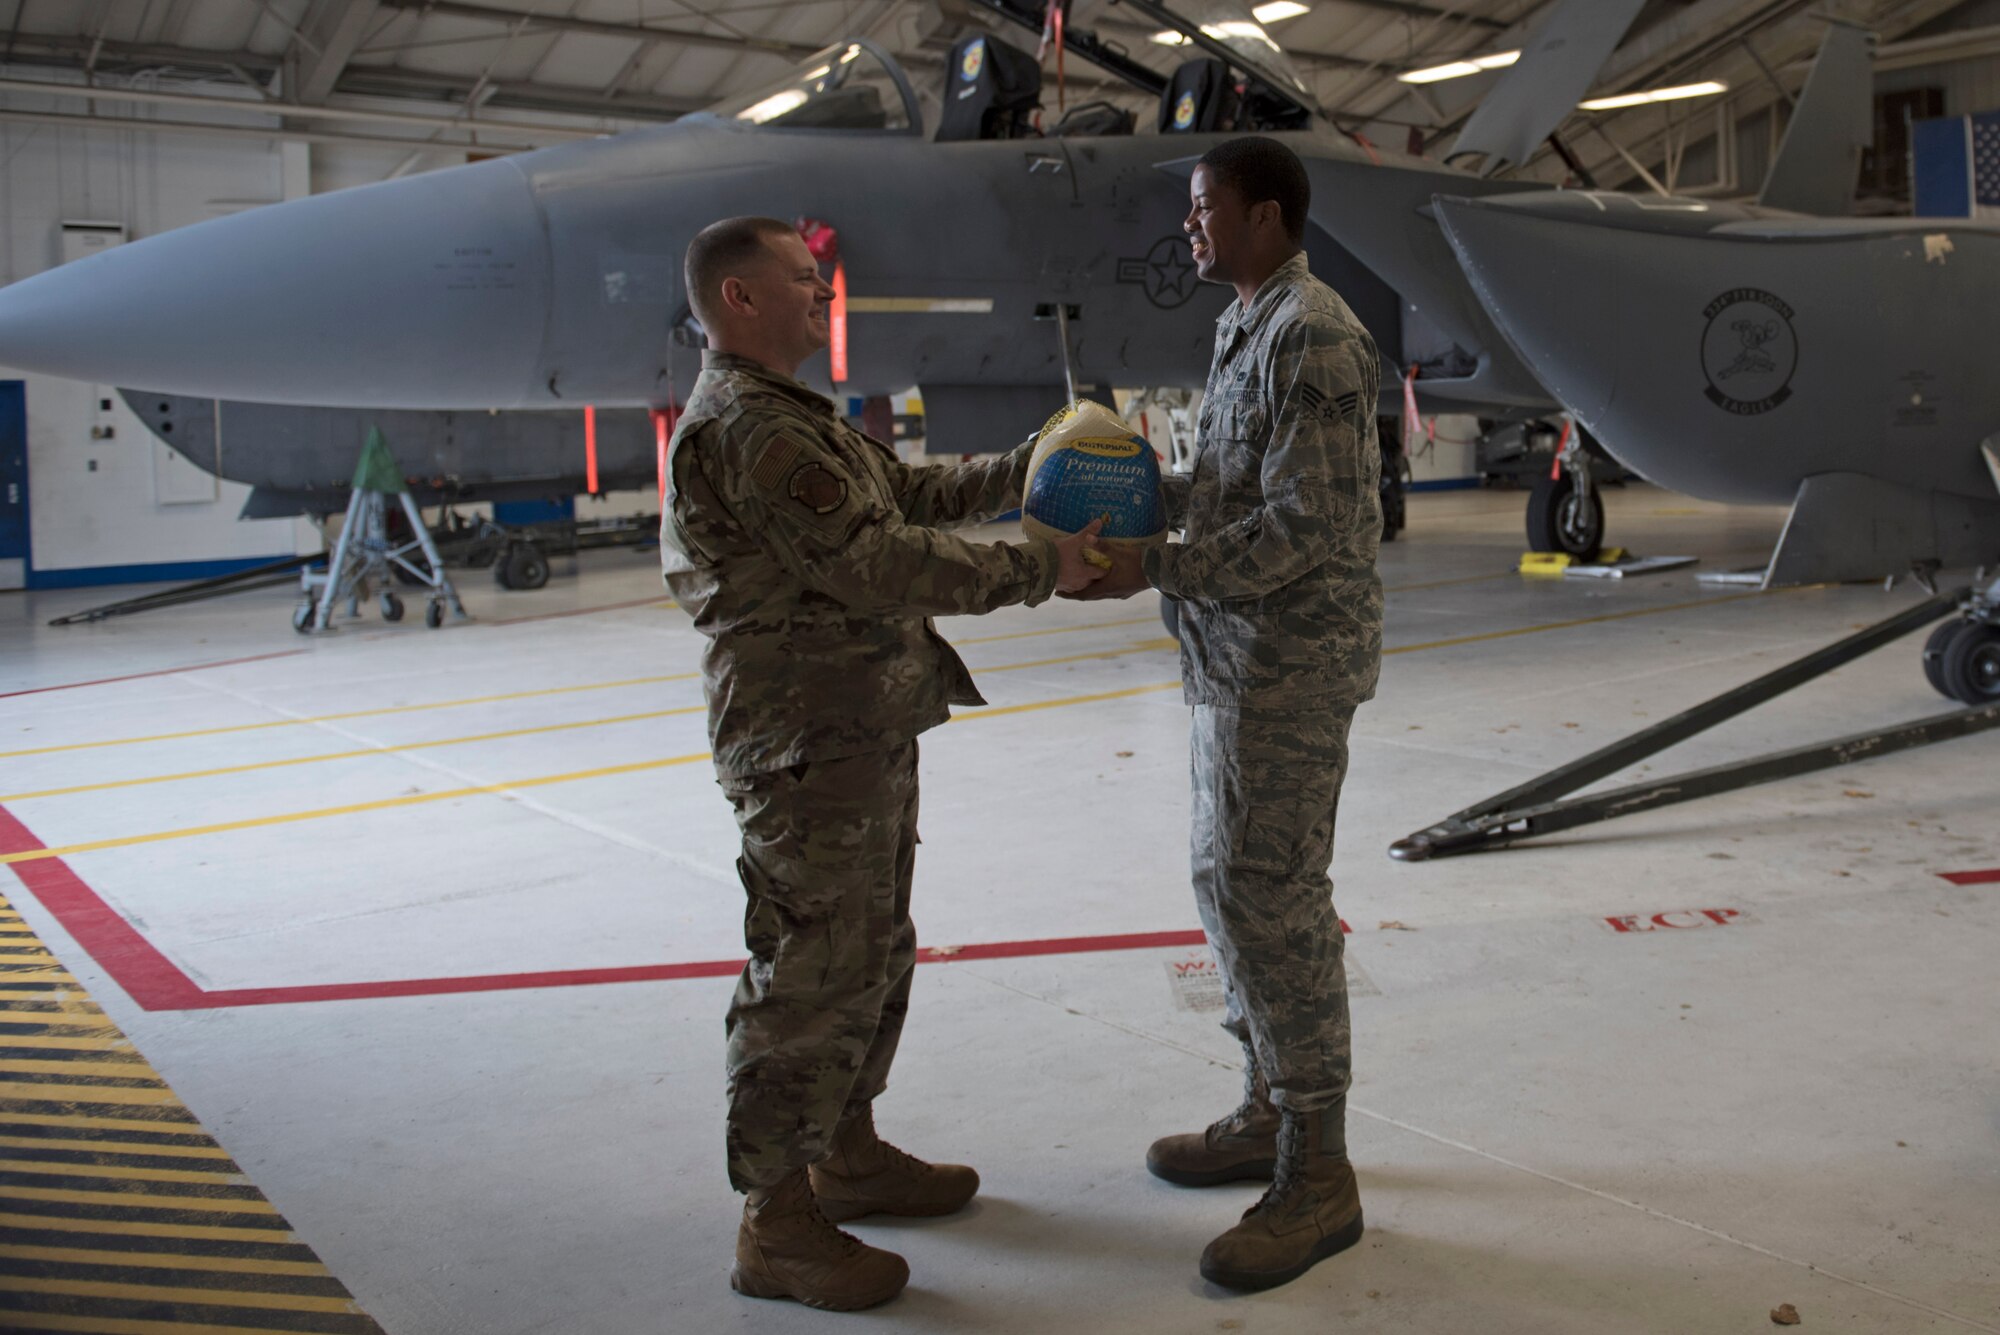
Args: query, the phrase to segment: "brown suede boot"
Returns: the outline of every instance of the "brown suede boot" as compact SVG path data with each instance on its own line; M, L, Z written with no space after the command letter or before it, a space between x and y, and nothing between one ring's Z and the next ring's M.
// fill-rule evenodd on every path
M907 1284L909 1272L905 1259L894 1253L868 1246L830 1224L815 1203L806 1170L799 1170L768 1191L750 1192L739 1231L730 1287L749 1297L794 1300L819 1310L852 1311L877 1306L897 1296Z
M1246 1043L1245 1097L1239 1107L1201 1132L1172 1135L1156 1140L1147 1151L1147 1169L1159 1178L1182 1186L1201 1187L1242 1180L1268 1180L1274 1172L1280 1114L1270 1101L1268 1087Z
M1344 1101L1318 1113L1282 1113L1277 1164L1273 1184L1235 1227L1213 1240L1201 1256L1200 1271L1208 1281L1237 1290L1261 1290L1292 1281L1322 1260L1354 1245L1363 1234L1363 1218L1355 1176L1344 1151Z
M811 1185L823 1213L830 1221L843 1222L873 1213L923 1217L951 1214L962 1208L979 1189L979 1176L972 1168L959 1165L927 1163L878 1138L870 1109L852 1118L837 1131L826 1158L811 1167Z

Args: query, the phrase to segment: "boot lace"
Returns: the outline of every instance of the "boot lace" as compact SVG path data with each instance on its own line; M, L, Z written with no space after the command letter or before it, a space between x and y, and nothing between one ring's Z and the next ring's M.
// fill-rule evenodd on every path
M1272 1182L1258 1201L1245 1212L1244 1219L1280 1208L1287 1200L1304 1174L1306 1142L1305 1129L1300 1119L1287 1114L1282 1120L1278 1131L1276 1163Z
M880 1156L882 1170L894 1169L913 1177L925 1176L932 1171L932 1165L921 1159L878 1137L875 1147Z
M815 1199L808 1193L805 1211L807 1221L814 1234L841 1259L849 1258L866 1249L860 1240L836 1226L823 1215Z

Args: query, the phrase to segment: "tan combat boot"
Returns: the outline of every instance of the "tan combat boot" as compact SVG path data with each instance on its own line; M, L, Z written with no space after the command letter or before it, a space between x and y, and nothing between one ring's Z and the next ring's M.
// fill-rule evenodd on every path
M851 1119L836 1133L826 1158L811 1167L811 1186L823 1213L830 1221L843 1222L873 1213L923 1217L945 1215L961 1209L977 1192L980 1179L974 1169L960 1165L927 1163L878 1138L870 1109Z
M1242 1180L1268 1180L1274 1172L1280 1116L1270 1101L1268 1086L1246 1044L1246 1073L1244 1101L1238 1108L1202 1132L1171 1135L1155 1141L1147 1152L1147 1167L1155 1176L1181 1186L1200 1187Z
M746 1202L729 1283L735 1291L750 1297L794 1300L816 1309L851 1311L877 1306L897 1296L907 1284L909 1272L905 1259L894 1253L868 1246L829 1223L815 1203L806 1171L801 1169L767 1191L752 1192Z
M1235 1227L1213 1240L1201 1256L1200 1271L1207 1280L1235 1290L1268 1289L1295 1279L1318 1262L1354 1245L1363 1234L1363 1218L1355 1176L1344 1151L1344 1103L1316 1113L1283 1113L1274 1183Z

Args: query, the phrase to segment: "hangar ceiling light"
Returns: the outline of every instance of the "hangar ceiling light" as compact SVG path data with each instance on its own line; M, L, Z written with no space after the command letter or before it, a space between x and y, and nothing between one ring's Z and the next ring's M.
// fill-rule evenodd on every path
M1622 108L1652 103L1720 94L1728 91L1728 85L1717 80L1587 100L1579 104L1581 109L1596 111Z
M1399 81L1414 84L1422 84L1463 77L1514 64L1522 53L1517 49L1476 57L1403 73L1396 76Z

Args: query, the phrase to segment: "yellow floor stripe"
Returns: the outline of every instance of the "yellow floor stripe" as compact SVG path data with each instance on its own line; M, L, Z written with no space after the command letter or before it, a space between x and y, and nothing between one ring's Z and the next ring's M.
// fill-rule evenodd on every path
M96 1104L173 1105L178 1103L171 1091L165 1088L126 1088L8 1081L0 1071L0 1098L29 1101ZM5 1113L0 1111L0 1120L4 1120Z
M236 1174L224 1173L80 1164L34 1160L0 1159L0 1172L10 1171L29 1174L99 1178L116 1180L236 1186L250 1185Z
M60 1216L0 1212L0 1226L38 1231L77 1232L126 1237L152 1237L254 1244L298 1245L300 1240L293 1234L284 1230L231 1226L196 1225L123 1220L85 1219Z
M1476 634L1385 649L1384 657L1485 642L1589 625L1718 605L1768 596L1764 591L1725 595L1668 605L1630 609L1569 620Z
M172 782L240 774L349 759L393 757L400 753L643 721L706 712L705 704L457 737L364 748L223 767L0 795L0 804Z
M90 1335L300 1335L296 1329L258 1326L197 1324L176 1321L92 1316L76 1317L44 1313L33 1313L33 1327L40 1330L86 1332Z
M129 1041L119 1037L72 1037L0 1033L0 1047L41 1048L112 1052L133 1050Z
M11 1059L0 1058L0 1077L27 1074L56 1075L77 1078L99 1076L159 1081L158 1074L143 1062L120 1063L92 1062L80 1059L71 1060Z
M249 773L343 760L392 757L400 753L655 720L705 712L705 704L409 743L353 749L314 755L44 789L0 794L2 804ZM974 670L984 673L1036 668L1176 648L1176 641L1160 637L1132 645L1034 661L979 667ZM1098 624L1104 626L1140 624L1154 618Z
M0 864L12 864L277 825L332 818L683 765L709 759L708 752L668 758L332 807L79 843L0 855ZM1385 657L1717 605L1768 595L1758 592L1723 596L1670 605L1640 608L1386 649ZM1178 688L1177 681L981 710L954 716L954 721L997 717L1117 699ZM1160 639L1117 650L981 669L986 672L1040 666L1158 650L1171 642Z
M67 988L49 991L27 990L5 990L4 985L0 985L0 1002L77 1002L77 1009L75 1013L93 1015L102 1014L93 1004L80 1001L82 994L76 990ZM24 1012L16 1015L0 1015L0 1019L44 1019L54 1022L55 1016L64 1012L31 1014Z
M181 1121L153 1118L120 1118L96 1116L75 1116L63 1114L29 1113L0 1110L0 1122L15 1124L123 1132L137 1132L205 1137L206 1133L200 1125L192 1121Z
M951 722L958 723L1050 709L1080 704L1101 702L1166 691L1181 689L1182 682L1176 681L1151 684L1107 692L1006 706L976 708L952 717Z
M0 1135L0 1149L32 1149L65 1152L230 1160L230 1154L220 1147L211 1145L167 1145L105 1140ZM0 1113L0 1119L17 1123L20 1118L7 1118Z
M449 790L243 820L0 855L0 865L71 856L87 852L392 809L482 795L672 767L708 759L710 752Z
M0 1200L39 1201L54 1203L191 1211L207 1211L244 1214L277 1214L275 1208L263 1199L220 1199L195 1195L153 1195L112 1190L93 1191L10 1186L0 1189Z
M172 1287L93 1280L53 1279L11 1275L6 1282L15 1291L131 1301L177 1302L186 1304L260 1308L265 1310L351 1314L362 1311L351 1299L332 1298L277 1292L253 1292L229 1289Z
M0 752L0 759L4 759L230 734L364 718L378 717L592 691L696 680L700 673L680 673L468 697L428 703L340 712L320 715L80 743L72 743Z
M42 1246L20 1246L0 1243L0 1259L28 1260L64 1264L87 1264L139 1268L172 1269L313 1278L331 1277L325 1267L317 1262L276 1261L168 1252L147 1252Z

